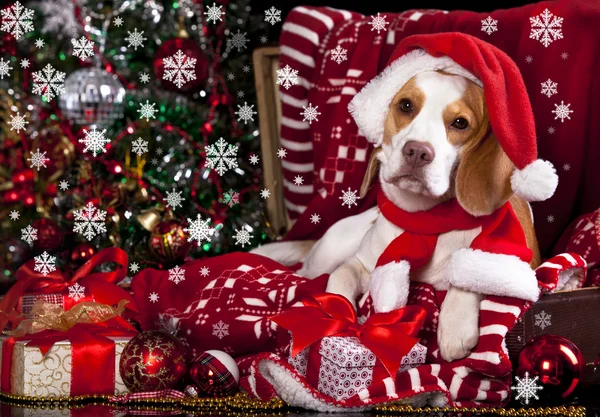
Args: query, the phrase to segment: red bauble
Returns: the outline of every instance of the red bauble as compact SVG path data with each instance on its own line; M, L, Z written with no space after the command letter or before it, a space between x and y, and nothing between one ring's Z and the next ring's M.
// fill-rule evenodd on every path
M582 353L574 343L564 337L553 335L541 335L530 340L519 353L516 375L523 379L527 371L530 380L537 376L539 385L544 388L536 392L541 402L545 404L561 402L572 394L579 383L584 372L585 362Z
M239 380L239 370L235 361L231 356L224 352L215 350L210 350L201 354L196 358L191 366L188 374L189 378L197 388L201 396L220 397L231 395L237 392Z
M95 247L90 244L85 242L79 244L74 247L71 253L71 259L74 263L79 264L83 264L88 261L91 257L95 255L97 251Z
M159 331L154 330L141 333L132 338L125 347L121 355L119 367L120 374L125 385L131 392L141 392L176 388L187 372L184 347L173 335Z
M193 39L177 37L166 41L159 47L155 54L153 62L154 72L156 77L164 88L174 91L189 91L197 88L201 85L205 83L208 76L209 61L203 51ZM190 58L197 59L194 67L195 79L187 81L179 88L171 81L163 79L165 71L165 67L163 59L174 55L180 51L187 57L186 60Z
M181 222L177 220L171 220L169 221L161 221L152 231L149 241L149 247L151 252L163 263L174 263L183 260L188 253L191 246L187 239L187 235L184 231L185 225Z
M32 222L32 227L38 230L38 239L34 243L34 249L37 251L45 251L49 252L54 251L60 247L63 244L64 234L62 230L54 220L42 218Z

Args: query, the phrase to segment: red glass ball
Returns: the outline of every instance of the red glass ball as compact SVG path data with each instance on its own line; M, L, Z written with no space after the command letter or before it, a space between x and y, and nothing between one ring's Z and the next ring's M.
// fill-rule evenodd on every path
M140 392L176 388L186 374L187 370L185 358L185 348L173 335L160 331L154 330L141 333L132 338L125 347L121 355L119 367L121 377L126 387L132 392Z
M156 78L160 81L162 86L167 89L174 91L189 91L197 88L206 82L208 75L209 62L206 55L199 46L196 41L190 38L174 38L166 41L159 47L155 54L153 61L153 66ZM196 59L194 68L195 79L189 80L185 79L185 83L180 88L171 81L164 79L165 69L164 59L176 54L181 50L186 57Z
M64 234L62 230L54 220L46 218L41 218L32 222L32 227L38 230L38 238L34 243L34 247L36 251L44 251L51 252L63 245Z
M544 388L536 393L542 403L554 403L565 399L572 394L582 378L585 366L585 362L582 353L574 343L564 337L553 335L541 335L530 340L522 349L519 354L516 375L522 379L527 371L530 379L538 377L538 383Z
M191 245L187 240L187 235L183 229L186 227L183 223L177 220L161 221L154 229L151 234L149 241L149 247L151 252L163 263L171 263L183 260L190 250Z
M90 244L86 242L84 242L77 245L72 249L71 254L71 259L74 263L78 264L82 264L88 261L91 257L95 255L97 251L95 247Z

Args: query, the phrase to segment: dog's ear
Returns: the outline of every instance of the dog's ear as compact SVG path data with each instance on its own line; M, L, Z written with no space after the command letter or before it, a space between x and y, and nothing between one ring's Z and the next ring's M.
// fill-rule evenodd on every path
M379 162L377 157L382 148L378 147L373 150L370 156L368 164L360 189L360 198L364 198L368 191L370 187L372 182L378 171L379 166Z
M472 141L464 146L456 176L456 197L463 208L472 215L479 216L490 214L503 205L513 194L510 183L510 178L515 166L502 149L498 141L491 130L488 130L482 140Z

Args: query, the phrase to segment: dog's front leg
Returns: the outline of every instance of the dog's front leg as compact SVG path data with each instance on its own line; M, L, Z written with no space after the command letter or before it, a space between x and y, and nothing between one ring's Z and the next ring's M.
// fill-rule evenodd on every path
M442 358L447 361L452 361L466 357L477 344L479 337L479 315L480 305L483 295L473 292L450 286L441 307L440 312L437 332L438 344Z
M369 279L369 274L360 260L354 256L338 267L329 277L326 289L327 292L341 295L348 299L356 310L356 299L366 291L366 287Z

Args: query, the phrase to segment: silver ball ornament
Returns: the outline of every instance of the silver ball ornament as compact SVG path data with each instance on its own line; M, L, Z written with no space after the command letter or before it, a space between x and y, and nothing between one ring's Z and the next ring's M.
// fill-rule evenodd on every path
M122 118L125 102L125 89L115 74L110 73L100 68L90 67L80 69L70 74L65 81L65 92L59 96L59 106L65 117L80 125L90 125L94 124L100 127L110 127L114 121Z

